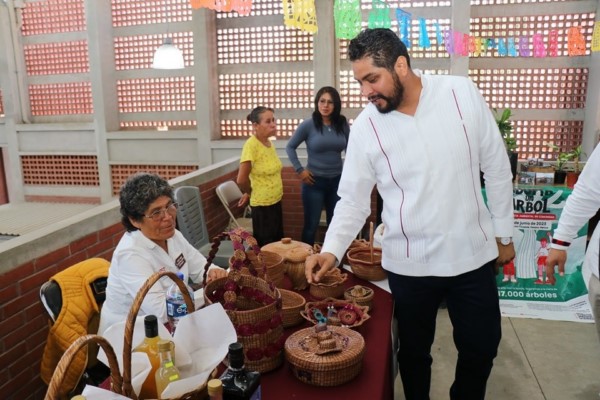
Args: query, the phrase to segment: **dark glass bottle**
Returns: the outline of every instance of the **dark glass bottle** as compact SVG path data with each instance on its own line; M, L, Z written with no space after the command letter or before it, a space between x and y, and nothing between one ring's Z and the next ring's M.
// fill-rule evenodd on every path
M248 371L244 366L244 358L243 345L238 342L229 345L228 356L229 366L220 378L223 386L223 400L261 400L260 372Z

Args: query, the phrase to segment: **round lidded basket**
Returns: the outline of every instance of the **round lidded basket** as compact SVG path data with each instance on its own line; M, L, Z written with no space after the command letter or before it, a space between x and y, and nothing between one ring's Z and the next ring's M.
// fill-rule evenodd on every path
M353 301L360 305L369 307L369 310L372 310L372 306L374 295L373 289L360 285L356 285L344 291L344 298L349 301Z
M286 272L292 282L294 290L302 290L307 288L308 284L305 274L305 261L307 257L313 253L313 247L306 243L292 240L291 238L284 238L280 241L271 243L264 245L261 249L261 251L267 251L279 254L283 257Z
M381 265L382 251L380 248L373 248L372 250L368 247L365 248L361 247L349 250L347 254L348 262L353 273L358 277L365 280L374 281L383 280L387 278L387 274Z
M306 302L305 298L301 295L293 291L279 288L281 294L282 302L282 314L283 324L284 328L295 326L303 322L303 318L301 312L304 308Z
M262 256L266 269L267 276L274 285L281 288L284 279L285 267L283 257L277 253L266 251L261 251ZM256 254L252 251L246 251L246 257L243 264L251 263L254 267L256 269L262 268L261 264ZM244 266L241 270L241 273L247 275L252 275L248 267ZM232 267L235 260L235 256L232 256L229 261L229 266Z
M329 326L326 331L316 332L314 327L302 329L292 334L285 342L285 355L296 378L305 383L317 386L336 386L348 382L357 376L362 371L362 362L365 352L365 341L361 334L350 329L334 326Z
M339 269L335 268L323 276L317 284L317 282L311 283L309 292L315 299L324 299L329 297L334 298L342 298L344 291L344 284L348 277L346 273L341 273Z

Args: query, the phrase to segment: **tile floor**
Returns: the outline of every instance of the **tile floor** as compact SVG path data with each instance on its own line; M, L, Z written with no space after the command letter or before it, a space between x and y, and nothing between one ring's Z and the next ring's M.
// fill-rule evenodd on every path
M502 317L503 337L488 384L486 399L493 400L600 400L600 345L594 324ZM432 349L433 362L431 391L430 396L431 400L449 400L448 390L453 380L456 352L452 337L452 328L446 309L440 309L435 340ZM395 391L395 400L404 400L401 382L396 378Z

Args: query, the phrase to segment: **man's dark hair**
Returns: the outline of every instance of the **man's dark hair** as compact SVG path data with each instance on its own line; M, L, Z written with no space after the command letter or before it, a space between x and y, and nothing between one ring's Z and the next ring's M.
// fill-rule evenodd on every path
M365 29L356 37L350 41L348 51L348 57L351 62L368 57L372 58L374 66L386 69L392 71L399 55L406 58L408 67L410 68L410 58L406 46L392 30L381 28L376 29Z
M168 197L174 202L173 190L167 181L157 175L148 173L136 173L127 179L127 180L121 188L119 196L120 204L121 221L128 232L139 230L131 223L130 218L136 221L140 221L144 218L144 214L152 202L162 196Z

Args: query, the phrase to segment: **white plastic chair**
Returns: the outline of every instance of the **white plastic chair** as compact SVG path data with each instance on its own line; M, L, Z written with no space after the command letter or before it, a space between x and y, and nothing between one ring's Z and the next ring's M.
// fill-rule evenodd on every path
M237 208L237 203L243 194L235 182L231 180L219 184L216 188L217 195L230 217L229 227L232 228L240 227L252 233L252 220L250 216L251 209L248 205L244 210L242 216L236 217L233 211Z

